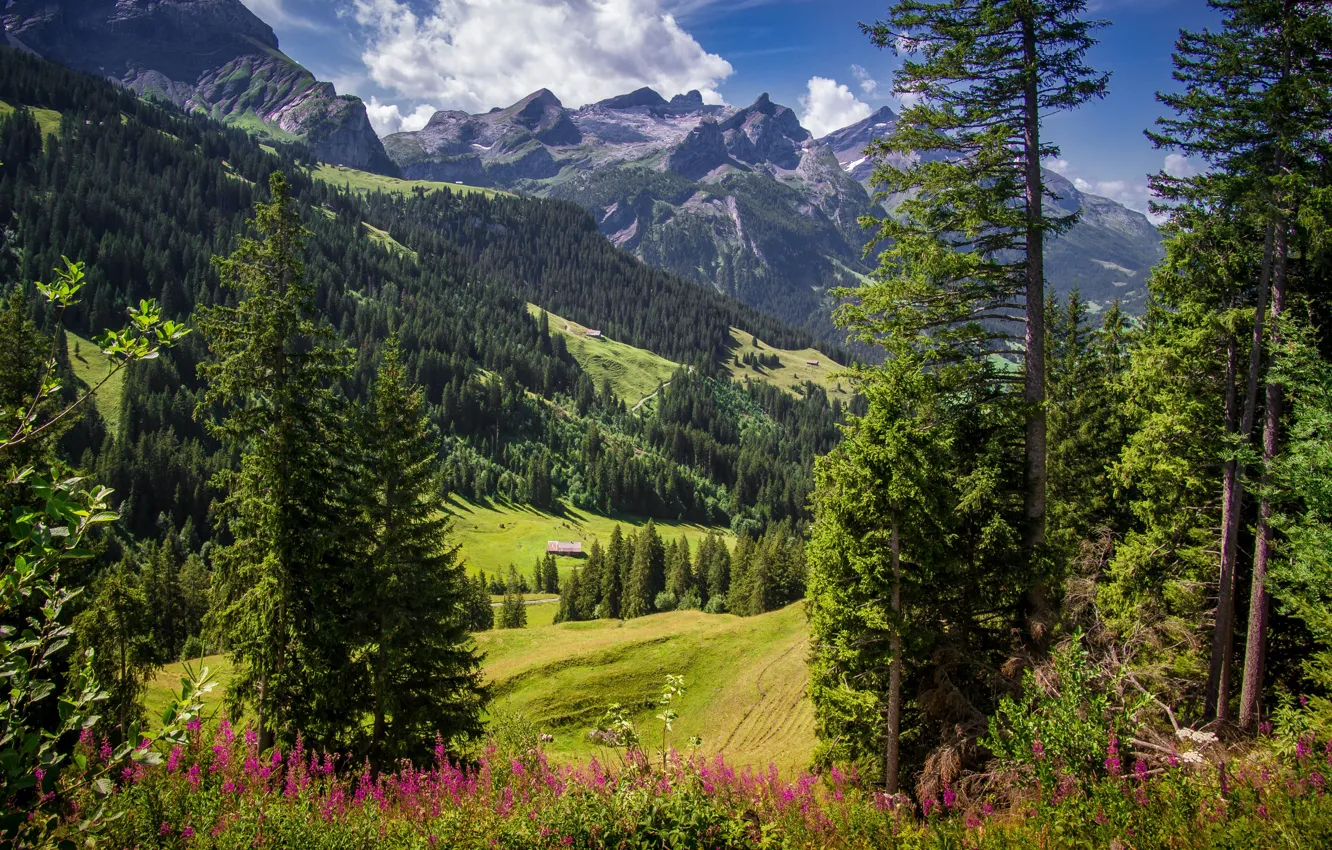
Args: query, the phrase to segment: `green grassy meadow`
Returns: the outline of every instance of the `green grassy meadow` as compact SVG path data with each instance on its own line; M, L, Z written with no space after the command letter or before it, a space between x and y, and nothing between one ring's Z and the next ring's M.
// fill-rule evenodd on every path
M795 768L809 764L815 741L812 710L806 695L808 630L802 602L781 610L750 618L683 611L625 621L605 620L480 633L477 641L486 655L484 670L493 692L492 712L519 714L555 738L547 749L553 756L574 759L603 754L587 737L610 703L620 703L630 709L647 748L659 747L662 727L655 702L667 674L684 675L687 694L677 707L680 717L668 743L685 751L689 737L699 735L704 753L723 751L733 764Z
M737 328L731 328L731 334L737 345L732 358L726 365L732 379L743 382L758 381L772 384L788 392L794 393L793 387L810 381L822 387L833 397L841 396L846 400L850 398L849 382L837 376L846 368L815 349L791 350L778 349L759 340L763 348L755 348L753 335ZM737 364L733 358L747 352L769 356L775 354L781 360L781 366L776 368L763 367L759 369ZM819 365L809 365L808 361L817 361Z
M655 702L667 673L685 676L686 695L677 707L680 717L667 743L686 751L690 736L700 736L704 753L724 752L730 763L765 768L770 762L784 770L807 766L815 743L812 711L807 695L808 628L802 602L781 610L749 618L689 611L655 615L628 621L606 620L552 625L556 604L530 605L528 628L478 633L477 642L484 655L484 674L493 691L492 715L520 715L555 740L546 749L556 760L610 756L587 738L610 702L628 707L649 752L660 746L662 727ZM168 665L149 683L146 701L149 715L155 722L174 691L179 692L183 664ZM207 700L210 713L220 707L233 670L225 656L211 656L204 661L220 683Z
M479 505L455 496L445 505L452 518L453 540L460 545L468 573L473 574L479 569L489 575L502 575L511 563L524 575L530 576L536 559L544 557L547 541L582 542L585 553L590 552L592 541L599 540L603 547L607 545L614 527L621 524L624 534L647 523L645 518L624 516L606 517L565 506L561 515L543 512L527 506L496 503ZM730 544L729 530L707 528L697 524L660 521L655 523L662 538L674 540L683 535L689 540L692 551L712 529L724 535ZM559 560L561 580L573 569L585 563L585 559L562 556Z
M96 386L105 378L111 367L110 361L102 354L95 342L66 331L68 357L76 377L89 388ZM93 402L106 424L110 435L118 434L125 373L123 369L110 377L94 395Z
M551 334L558 333L564 336L566 347L599 389L604 380L609 380L616 395L631 407L656 391L661 383L669 381L679 364L648 351L605 337L589 338L585 335L588 328L552 313L547 313ZM529 303L528 310L534 316L539 315L541 307Z
M478 193L489 196L511 194L493 189L452 183L418 180L403 180L344 167L322 163L312 171L312 177L337 186L346 187L356 191L397 193L406 195L417 189L423 189L427 191L438 191L443 190L465 194Z
M43 136L58 133L62 116L61 112L42 108L30 108ZM15 106L0 100L0 117L6 116L15 111Z

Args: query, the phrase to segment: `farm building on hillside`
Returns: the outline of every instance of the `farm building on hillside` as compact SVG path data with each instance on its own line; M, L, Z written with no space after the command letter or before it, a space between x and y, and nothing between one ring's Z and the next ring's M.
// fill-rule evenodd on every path
M548 541L547 546L547 554L578 556L583 555L582 542L570 542Z
M601 338L602 334L600 330L593 329L589 329L585 331L585 336L591 338Z
M820 362L819 360L806 360L806 366L819 366Z

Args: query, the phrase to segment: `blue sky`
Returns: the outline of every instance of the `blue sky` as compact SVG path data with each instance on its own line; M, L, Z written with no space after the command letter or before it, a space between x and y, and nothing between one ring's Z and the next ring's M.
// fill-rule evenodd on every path
M855 25L883 15L886 0L242 0L276 30L285 52L343 91L364 97L379 132L419 128L435 109L454 108L474 112L508 104L534 89L547 86L570 107L649 84L666 95L697 87L709 98L743 106L763 92L794 109L818 136L884 105L899 108L890 85L896 57L871 46ZM1179 29L1215 26L1218 19L1202 0L1093 0L1092 15L1112 21L1089 58L1094 66L1113 72L1108 98L1048 121L1046 135L1064 148L1059 162L1050 164L1085 189L1146 210L1145 174L1167 166L1165 153L1154 149L1141 133L1161 113L1153 93L1171 86L1171 50ZM1188 171L1192 165L1175 156L1168 165L1174 171Z

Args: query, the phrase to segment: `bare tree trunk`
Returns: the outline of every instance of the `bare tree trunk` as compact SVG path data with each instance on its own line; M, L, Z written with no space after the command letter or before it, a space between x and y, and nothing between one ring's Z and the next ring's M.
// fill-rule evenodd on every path
M884 780L886 791L895 795L899 789L898 779L900 763L900 730L902 703L901 688L902 671L901 602L901 576L899 519L894 513L891 531L891 559L893 575L893 586L891 604L895 619L891 641L892 656L889 679L889 697L885 751L885 775Z
M1273 547L1272 506L1266 488L1271 482L1271 467L1277 453L1283 399L1281 385L1269 381L1266 386L1265 413L1263 440L1263 476L1264 492L1260 503L1259 520L1250 595L1250 607L1239 717L1239 726L1250 733L1256 731L1261 707L1261 694L1265 662L1265 649L1269 604L1266 580ZM1279 348L1281 341L1279 321L1284 311L1287 255L1288 250L1286 228L1283 221L1277 226L1273 277L1270 338L1273 352Z
M1226 464L1224 473L1221 560L1217 605L1204 710L1207 719L1229 720L1229 703L1232 684L1235 605L1235 566L1237 558L1238 534L1242 518L1244 489L1242 472L1237 461L1233 459ZM1262 366L1262 355L1268 292L1271 281L1273 258L1274 227L1270 222L1266 230L1255 311L1242 419L1239 425L1239 435L1245 445L1250 440L1256 417L1256 401ZM1232 338L1227 367L1227 427L1234 433L1234 379L1236 354Z
M1027 525L1025 543L1033 551L1044 544L1046 520L1046 454L1044 276L1043 247L1043 188L1040 165L1040 121L1038 80L1035 73L1038 57L1034 21L1029 17L1023 20L1024 61L1032 71L1025 87L1024 106L1025 200L1027 213L1025 309L1026 313L1024 398L1028 406L1025 434L1026 480L1024 507Z

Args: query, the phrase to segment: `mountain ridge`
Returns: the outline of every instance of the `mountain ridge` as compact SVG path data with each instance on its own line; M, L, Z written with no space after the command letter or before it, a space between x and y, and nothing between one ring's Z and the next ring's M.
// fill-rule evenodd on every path
M279 140L294 138L305 142L320 160L379 173L396 171L369 122L364 102L354 96L338 95L331 83L319 81L305 68L283 53L273 29L237 0L32 0L9 0L0 18L7 43L73 68L115 80L142 95L157 95L188 111L200 110L218 119Z
M646 87L571 110L544 88L508 107L473 115L456 111L435 113L424 129L385 136L385 149L407 178L464 182L574 201L592 212L603 234L649 263L722 291L828 338L839 338L831 323L829 288L855 285L872 270L864 250L871 237L858 223L864 217L892 213L898 199L878 199L870 182L874 164L864 152L871 140L891 131L898 116L885 106L864 120L816 138L802 126L795 112L764 93L747 106L705 105L697 91L668 99ZM1061 176L1047 171L1046 180L1068 211L1082 210L1082 221L1047 248L1048 278L1061 296L1077 286L1096 309L1118 299L1132 312L1142 308L1145 274L1161 255L1159 234L1146 217L1108 199L1082 192Z

